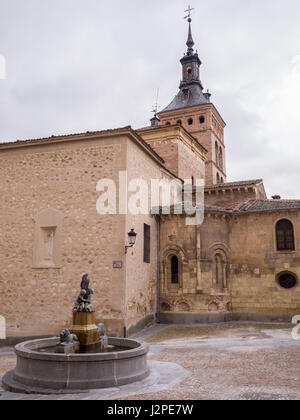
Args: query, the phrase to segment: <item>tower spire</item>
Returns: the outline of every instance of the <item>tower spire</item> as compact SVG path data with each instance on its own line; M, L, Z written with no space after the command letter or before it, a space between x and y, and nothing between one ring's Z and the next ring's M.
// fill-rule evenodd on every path
M192 18L191 20L192 13L195 9L190 6L185 11L185 15L184 19L186 19L188 23L188 38L186 44L188 48L180 62L182 66L182 77L179 88L180 90L171 103L161 112L158 115L164 112L177 109L188 108L196 105L209 104L211 95L209 92L205 93L203 91L204 88L200 79L200 67L202 63L197 52L193 49L195 45L192 34Z
M194 51L193 50L194 44L195 46L194 41L192 35L191 23L192 21L191 17L192 11L196 10L195 9L190 7L190 4L187 10L184 12L187 13L187 14L184 19L188 19L189 26L188 39L186 44L188 48L188 52L187 53L188 55L192 55Z
M193 40L191 26L192 19L190 17L188 21L189 23L189 30L188 39L186 44L188 47L188 55L189 55L193 54L194 50L193 49L194 45L195 45Z

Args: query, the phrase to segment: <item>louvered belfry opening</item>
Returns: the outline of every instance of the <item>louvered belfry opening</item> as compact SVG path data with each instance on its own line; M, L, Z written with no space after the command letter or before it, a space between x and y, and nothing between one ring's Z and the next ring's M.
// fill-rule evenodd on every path
M294 232L293 225L290 221L286 219L282 219L277 223L276 228L277 250L280 251L291 251L295 250Z

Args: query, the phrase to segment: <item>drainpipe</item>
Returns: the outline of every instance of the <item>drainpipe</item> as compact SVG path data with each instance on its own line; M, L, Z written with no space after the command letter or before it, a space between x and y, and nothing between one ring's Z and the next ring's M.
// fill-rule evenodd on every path
M159 325L160 321L160 274L160 217L159 214L156 218L157 222L157 286L156 284L157 302L156 321Z
M125 253L124 266L124 291L123 296L124 300L123 309L124 323L123 334L124 338L127 338L127 256Z

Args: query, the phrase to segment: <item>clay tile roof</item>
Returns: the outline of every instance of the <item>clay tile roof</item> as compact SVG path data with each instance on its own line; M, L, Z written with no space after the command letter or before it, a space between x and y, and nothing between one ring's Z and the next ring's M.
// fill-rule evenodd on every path
M135 130L133 130L131 126L127 126L120 128L103 130L99 131L88 131L84 133L78 133L63 135L58 135L42 138L19 140L11 142L0 142L0 147L7 148L11 146L19 146L35 144L40 144L58 141L61 140L75 138L82 138L82 137L86 138L91 137L97 135L109 135L120 134L125 133L129 131L139 138L139 140L151 153L155 155L157 159L161 161L164 165L164 161L161 156L159 156L157 152L146 142L142 138Z
M208 211L221 212L230 212L231 214L232 210L231 209L219 207L220 206L210 205L209 206L205 206L205 211L206 211L210 212Z
M115 129L111 129L98 131L88 131L84 133L79 133L60 135L53 135L49 137L39 138L32 139L18 140L11 142L0 142L0 146L5 145L5 146L17 144L24 144L36 142L42 143L43 142L49 142L49 140L53 140L63 138L67 138L81 136L79 137L86 136L84 137L93 136L99 134L109 134L120 133L124 131L132 130L132 126L126 126L124 127Z
M257 212L270 211L283 210L296 209L300 209L300 200L285 200L279 199L281 200L249 200L245 203L241 204L237 210L239 213L248 212Z
M235 205L230 205L230 207L223 208L213 205L205 206L205 212L217 212L233 214L237 215L242 214L260 212L267 212L285 210L300 209L300 200L272 200L266 199L264 200L249 200L241 204Z
M259 184L263 182L263 179L255 179L257 180L253 180L239 181L226 183L213 185L209 186L205 186L205 190L222 188L239 187L251 185L255 185Z

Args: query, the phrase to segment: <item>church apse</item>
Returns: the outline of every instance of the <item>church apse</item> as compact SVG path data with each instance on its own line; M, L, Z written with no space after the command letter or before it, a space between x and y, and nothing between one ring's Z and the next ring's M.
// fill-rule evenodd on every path
M224 221L221 217L215 220L216 229L213 231L211 239L207 236L211 227L206 224L202 227L196 226L186 226L184 216L180 215L164 216L160 216L161 224L161 259L160 292L160 307L162 320L174 320L181 314L180 320L184 320L184 314L188 314L188 321L191 316L198 317L210 315L223 316L229 313L231 306L231 299L228 291L229 283L229 263L227 246L222 243L216 242L217 232ZM200 235L200 252L198 252L198 231ZM207 248L206 240L211 241L212 246Z

